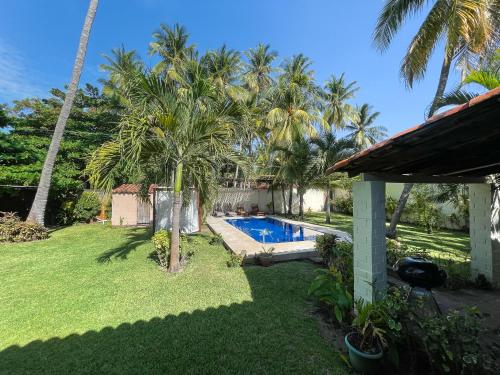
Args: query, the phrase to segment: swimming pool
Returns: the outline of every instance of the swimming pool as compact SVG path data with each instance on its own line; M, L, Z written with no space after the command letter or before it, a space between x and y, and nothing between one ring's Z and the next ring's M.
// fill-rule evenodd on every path
M226 219L226 222L248 235L255 240L262 243L276 243L314 240L319 233L301 226L287 223L283 221L268 217L264 218L253 218Z

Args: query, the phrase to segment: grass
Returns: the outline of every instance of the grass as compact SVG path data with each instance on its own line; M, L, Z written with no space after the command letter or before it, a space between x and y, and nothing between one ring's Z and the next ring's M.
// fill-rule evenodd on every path
M464 259L469 257L470 251L469 234L464 232L451 230L436 230L433 234L429 234L424 230L413 225L405 224L398 224L398 239L405 244L427 249L430 255L437 258L446 258L459 261L464 261ZM306 213L305 221L316 224L333 227L340 230L346 231L352 235L353 230L352 221L352 216L338 213L332 213L331 220L331 224L325 224L325 213Z
M149 240L150 235L143 229L115 228L99 225L80 225L54 231L48 240L22 244L0 244L0 374L7 374L111 374L148 373L211 374L260 373L340 374L345 372L343 365L331 346L320 336L317 319L311 314L312 306L307 297L307 289L314 274L315 265L305 262L282 263L269 268L253 266L242 268L226 268L228 254L222 247L209 245L206 235L199 235L189 244L195 253L184 272L166 277L150 257L153 250Z

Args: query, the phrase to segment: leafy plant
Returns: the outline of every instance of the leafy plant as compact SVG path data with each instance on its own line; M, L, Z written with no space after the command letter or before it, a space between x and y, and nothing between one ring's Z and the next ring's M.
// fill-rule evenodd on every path
M388 196L390 197L386 197L385 206L386 216L387 214L391 218L396 208L398 202L395 198Z
M392 267L400 259L407 257L414 257L431 258L428 250L421 248L413 246L407 245L396 240L388 239L386 245L387 253L387 266Z
M158 261L161 267L166 270L168 267L168 262L170 250L170 242L171 236L170 232L163 229L156 232L152 237L152 242L156 252Z
M366 353L375 353L385 349L389 346L389 343L386 334L389 323L390 316L382 303L378 302L372 303L367 303L360 299L355 302L357 314L352 323L352 327L354 328L354 333L351 337L351 343L359 350Z
M244 252L244 251L240 254L233 253L231 252L229 260L227 262L227 266L230 268L243 266L244 260L245 260L246 252Z
M259 254L262 256L266 256L271 257L273 255L275 248L273 247L268 247L262 246L262 252Z
M443 373L456 374L494 374L494 361L491 354L481 348L479 341L481 335L485 332L485 328L482 322L482 316L476 307L469 307L460 312L453 311L441 316L417 321L422 330L421 339L428 358L433 368Z
M215 246L223 245L223 238L221 234L215 233L217 234L213 234L210 239L209 242L210 245Z
M417 185L412 192L410 203L407 208L412 218L414 218L416 224L420 227L424 229L430 234L441 226L442 220L442 215L440 211L433 202L434 198L434 193L432 189L429 185Z
M48 238L48 230L38 223L21 221L19 217L15 213L9 212L0 212L0 242L24 242L44 239Z
M335 247L338 236L331 234L325 234L317 237L315 243L315 248L318 252L320 256L324 259L326 264L329 260L331 255Z
M349 196L345 197L340 197L336 198L333 202L333 207L335 211L347 214L353 214L353 200L352 196Z
M311 284L308 293L311 296L324 303L332 309L334 318L340 323L352 318L353 299L352 295L346 287L343 281L341 273L333 267L329 269L318 269L316 272L317 275Z
M84 191L76 203L74 210L74 217L76 221L89 223L99 214L101 207L101 202L96 192L90 192Z

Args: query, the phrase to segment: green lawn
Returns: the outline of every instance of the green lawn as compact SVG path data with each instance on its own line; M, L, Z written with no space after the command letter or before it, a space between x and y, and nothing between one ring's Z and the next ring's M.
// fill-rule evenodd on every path
M80 225L54 231L48 240L24 244L0 244L0 374L93 374L97 373L116 374L180 374L291 373L330 374L345 373L344 368L331 346L320 336L317 319L311 314L312 306L306 294L315 266L306 262L288 262L268 268L250 267L228 269L225 264L228 255L223 248L208 245L206 237L199 235L190 245L196 252L184 272L166 278L150 257L152 250L147 232L143 229L112 228L100 225Z
M466 232L447 230L438 230L431 234L426 233L426 231L413 225L403 224L398 224L398 236L400 241L406 244L428 249L432 256L444 258L449 258L463 261L464 257L468 257L470 251L469 236ZM325 213L307 213L304 221L320 225L330 226L347 232L352 234L352 216L333 212L330 225L325 224Z

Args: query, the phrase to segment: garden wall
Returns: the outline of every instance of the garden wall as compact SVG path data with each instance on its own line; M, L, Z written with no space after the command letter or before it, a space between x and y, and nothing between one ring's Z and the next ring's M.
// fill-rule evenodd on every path
M171 230L172 221L173 197L173 193L171 189L163 188L157 188L155 191L155 196L154 200L155 204L154 221L154 227L155 231L162 229ZM191 233L198 232L201 226L199 214L199 208L198 195L194 189L192 189L190 198L188 204L183 204L181 211L181 216L180 225L182 233Z

